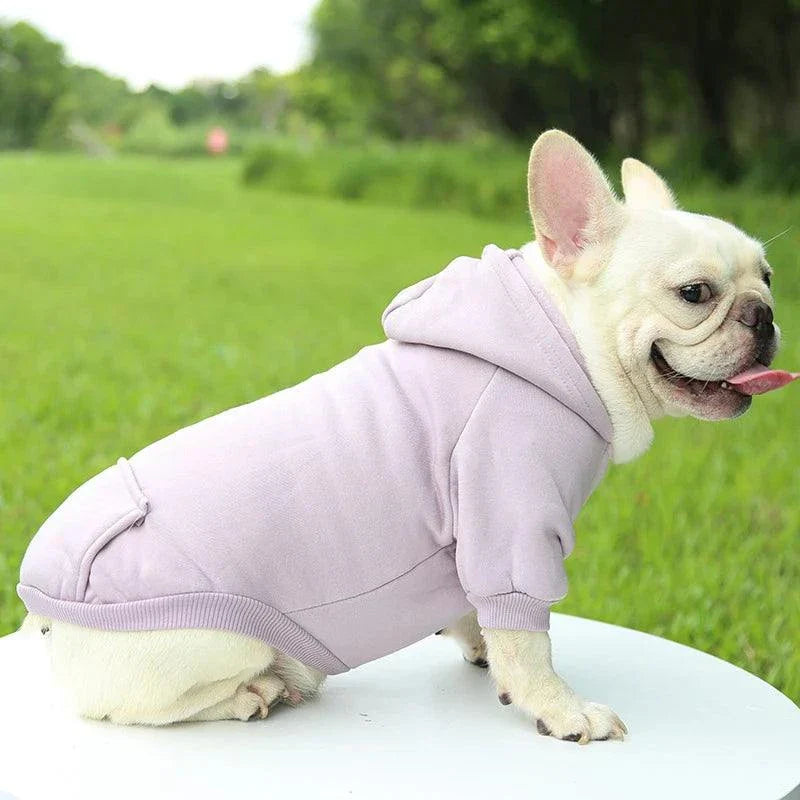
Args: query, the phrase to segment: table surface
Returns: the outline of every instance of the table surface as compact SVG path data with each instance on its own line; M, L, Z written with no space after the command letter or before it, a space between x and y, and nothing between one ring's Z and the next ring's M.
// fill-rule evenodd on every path
M718 798L722 800L799 797L800 767L800 708L769 685L728 663L673 642L623 628L562 615L553 615L552 632L557 668L579 693L615 708L630 729L625 742L595 742L585 747L537 735L535 726L514 708L500 706L486 672L463 662L453 643L432 637L398 653L328 680L321 697L299 708L278 707L266 721L189 723L162 728L126 728L74 718L50 681L44 643L39 637L17 633L0 640L0 799L10 795L21 800L119 798L217 798L235 796L298 798L467 798L614 798Z

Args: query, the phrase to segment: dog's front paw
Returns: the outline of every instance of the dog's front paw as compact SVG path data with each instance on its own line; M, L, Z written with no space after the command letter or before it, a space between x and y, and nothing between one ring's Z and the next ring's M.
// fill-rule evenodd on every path
M549 702L523 702L519 704L535 718L538 732L543 735L586 745L591 741L603 741L611 739L622 740L627 732L627 728L620 718L608 707L601 704L585 701L563 684L563 689L548 698ZM501 692L498 698L502 704L507 705L516 702L509 692Z
M540 711L536 718L537 729L540 734L583 744L593 741L602 741L612 739L622 740L627 732L627 728L617 714L605 705L584 701L575 696L570 702L550 707Z

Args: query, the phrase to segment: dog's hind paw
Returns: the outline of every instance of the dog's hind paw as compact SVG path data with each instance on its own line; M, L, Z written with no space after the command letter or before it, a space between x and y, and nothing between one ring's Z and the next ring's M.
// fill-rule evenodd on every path
M260 694L252 690L247 686L241 686L236 692L231 702L231 714L221 718L232 718L247 721L266 718L268 714L269 709L268 705Z
M270 708L279 702L289 699L290 694L283 680L271 673L267 673L253 679L242 687L247 693L256 695L260 700L257 717L251 717L264 719L268 714Z

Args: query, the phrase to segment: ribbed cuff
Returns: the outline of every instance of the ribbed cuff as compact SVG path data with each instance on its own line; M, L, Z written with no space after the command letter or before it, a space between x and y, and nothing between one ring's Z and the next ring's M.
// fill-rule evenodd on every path
M545 631L549 629L550 611L550 602L537 599L519 592L487 596L483 596L467 593L467 599L477 610L478 621L481 627L497 629L512 630Z
M331 676L350 669L321 643L282 612L251 598L224 593L195 592L117 603L93 603L52 598L34 587L19 583L17 593L29 611L42 616L66 621L81 626L106 630L157 630L183 628L196 628L226 630L260 639L281 651Z

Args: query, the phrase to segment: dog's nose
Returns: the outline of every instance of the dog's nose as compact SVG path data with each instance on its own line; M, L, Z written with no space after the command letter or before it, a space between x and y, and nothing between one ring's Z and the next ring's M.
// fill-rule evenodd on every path
M774 334L773 319L773 313L771 308L767 304L760 300L755 300L743 306L739 319L743 324L754 329L758 338L763 339L768 338Z

